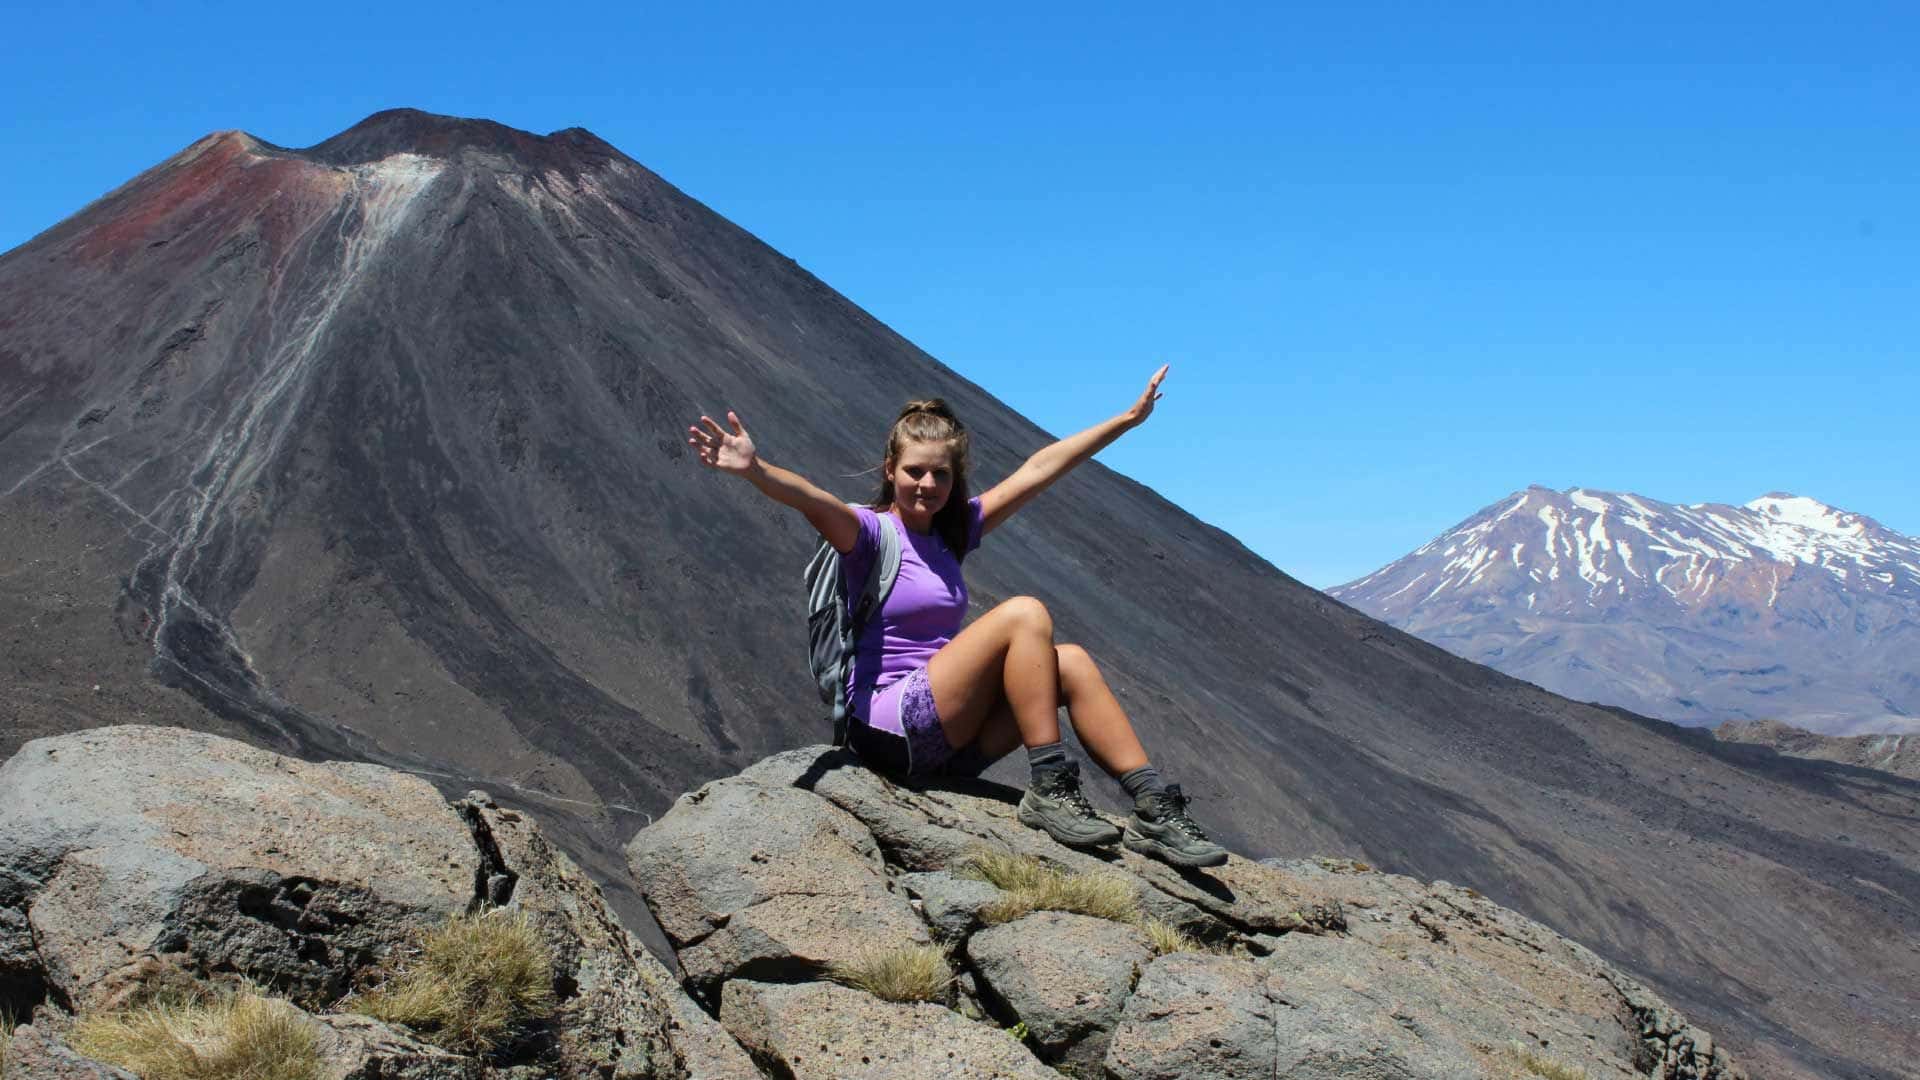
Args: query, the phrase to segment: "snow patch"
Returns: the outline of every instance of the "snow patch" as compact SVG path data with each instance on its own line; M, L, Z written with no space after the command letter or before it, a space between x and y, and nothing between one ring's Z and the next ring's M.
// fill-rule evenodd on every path
M1595 497L1589 494L1583 489L1575 488L1569 492L1569 498L1574 505L1584 509L1600 513L1604 513L1611 508L1611 504L1604 500Z
M1865 525L1857 516L1841 511L1810 498L1789 495L1773 494L1748 502L1746 508L1786 523L1837 536L1858 536L1865 532Z
M1538 509L1536 516L1546 525L1547 534L1545 544L1550 557L1558 551L1556 542L1560 525L1560 516L1556 508L1549 506L1543 506Z

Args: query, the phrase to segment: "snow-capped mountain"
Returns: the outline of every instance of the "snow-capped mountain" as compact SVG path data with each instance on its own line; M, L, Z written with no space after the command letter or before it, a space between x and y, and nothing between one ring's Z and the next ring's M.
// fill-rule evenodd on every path
M1418 550L1364 578L1328 591L1336 598L1464 656L1559 692L1693 724L1773 717L1825 732L1920 729L1920 559L1920 540L1810 498L1775 492L1743 505L1668 503L1640 496L1576 488L1561 492L1535 486L1489 506Z

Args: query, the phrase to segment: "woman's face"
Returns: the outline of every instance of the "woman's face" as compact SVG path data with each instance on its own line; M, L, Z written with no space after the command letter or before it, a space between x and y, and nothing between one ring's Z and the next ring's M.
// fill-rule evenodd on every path
M890 473L894 489L894 505L904 523L923 531L929 527L932 518L946 502L953 489L955 478L950 445L943 441L910 441L904 443Z

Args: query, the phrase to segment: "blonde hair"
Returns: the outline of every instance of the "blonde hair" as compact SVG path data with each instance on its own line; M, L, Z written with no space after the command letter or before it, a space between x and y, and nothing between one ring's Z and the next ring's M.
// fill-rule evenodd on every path
M871 505L874 510L890 510L894 500L893 468L906 444L910 442L947 443L954 477L950 497L933 518L933 527L957 558L965 555L970 513L967 506L969 498L970 435L944 399L933 398L910 401L902 408L888 432L879 491Z

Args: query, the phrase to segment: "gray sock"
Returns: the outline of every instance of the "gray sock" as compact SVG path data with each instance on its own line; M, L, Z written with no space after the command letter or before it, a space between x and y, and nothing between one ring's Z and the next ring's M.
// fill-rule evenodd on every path
M1143 796L1163 792L1166 786L1154 766L1146 765L1123 774L1118 778L1128 795L1137 801Z
M1068 756L1062 741L1056 741L1040 746L1027 747L1027 752L1031 773L1036 779L1040 772L1061 767L1068 763Z

